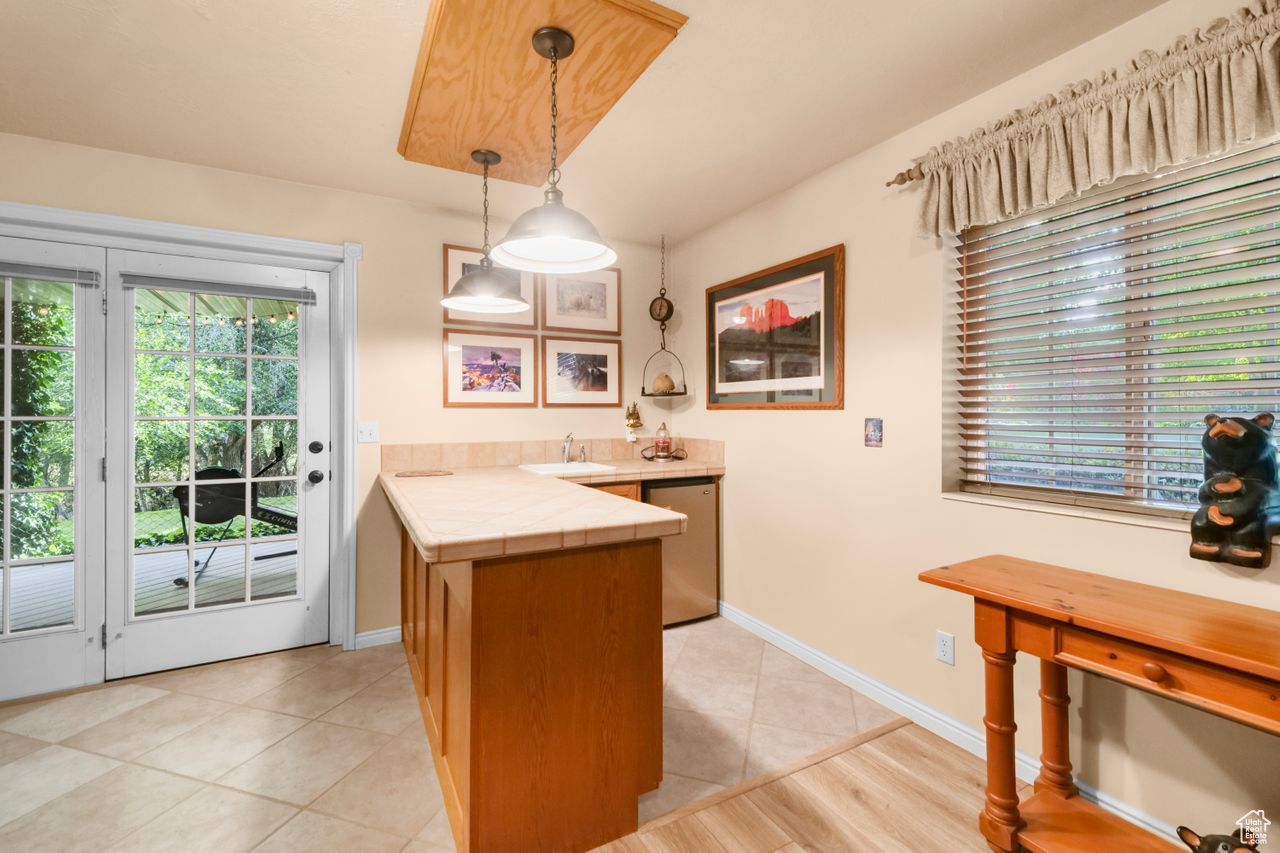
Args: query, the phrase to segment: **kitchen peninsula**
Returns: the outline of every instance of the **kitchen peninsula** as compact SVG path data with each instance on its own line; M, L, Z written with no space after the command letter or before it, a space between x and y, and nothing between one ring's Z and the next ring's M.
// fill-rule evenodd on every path
M459 850L585 850L633 831L637 825L637 797L659 785L662 777L661 538L684 532L686 516L600 490L510 467L452 467L448 476L400 476L385 462L380 482L401 523L402 635L454 835ZM724 472L704 464L678 463L672 468L626 460L608 474L580 478L595 486L620 481Z

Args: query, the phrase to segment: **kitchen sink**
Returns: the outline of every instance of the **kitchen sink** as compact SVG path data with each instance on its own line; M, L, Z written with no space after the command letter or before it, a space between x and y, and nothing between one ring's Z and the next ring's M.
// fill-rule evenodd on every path
M575 476L580 474L609 472L616 470L615 466L606 465L593 462L571 462L563 463L525 464L518 466L522 469L543 476Z

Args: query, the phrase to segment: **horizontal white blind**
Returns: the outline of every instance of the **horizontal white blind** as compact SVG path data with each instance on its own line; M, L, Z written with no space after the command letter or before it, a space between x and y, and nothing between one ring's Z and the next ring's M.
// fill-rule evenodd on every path
M1014 494L1151 512L1182 511L1195 504L1203 472L1200 438L1207 413L1252 415L1280 407L1280 142L1246 152L1115 185L1033 215L962 233L958 247L958 414L960 479L964 490Z

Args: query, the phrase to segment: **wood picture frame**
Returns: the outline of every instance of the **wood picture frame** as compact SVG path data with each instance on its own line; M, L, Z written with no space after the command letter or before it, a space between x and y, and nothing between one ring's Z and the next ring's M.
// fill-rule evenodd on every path
M542 407L620 407L622 403L622 340L587 338L542 336ZM604 386L597 390L594 386L602 382ZM589 360L584 369L583 357Z
M533 408L537 407L538 357L537 336L529 334L484 332L467 329L445 329L443 334L442 383L443 406L449 408ZM513 358L519 360L513 365ZM510 387L513 381L517 387Z
M707 409L839 410L844 408L844 292L845 252L843 243L708 288L706 292L707 367Z
M487 314L454 310L442 306L444 324L450 326L464 326L536 330L538 317L537 304L539 285L537 277L533 274L495 265L493 269L503 274L509 274L519 280L521 294L531 307L525 311L509 314ZM473 265L478 264L482 256L481 249L446 243L443 247L443 295L447 295L453 283Z
M540 298L541 310L541 328L546 331L615 336L621 337L621 269L612 267L593 272L541 276Z

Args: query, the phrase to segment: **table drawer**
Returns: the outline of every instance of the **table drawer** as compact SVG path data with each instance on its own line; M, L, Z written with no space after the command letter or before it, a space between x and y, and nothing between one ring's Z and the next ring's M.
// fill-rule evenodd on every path
M1091 671L1246 723L1280 735L1280 684L1219 667L1209 666L1178 655L1072 626L1061 626L1055 660L1065 665Z

